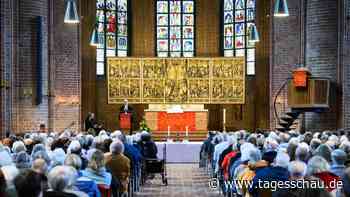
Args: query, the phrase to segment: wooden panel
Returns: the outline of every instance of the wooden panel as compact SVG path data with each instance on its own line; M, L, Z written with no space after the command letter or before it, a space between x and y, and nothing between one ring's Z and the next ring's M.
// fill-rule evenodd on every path
M132 36L131 42L132 40L131 56L138 57L154 57L155 55L155 0L132 0L131 3L132 10L131 11L132 23L131 28L132 26Z
M81 12L82 17L81 18L80 28L81 44L81 89L81 114L80 112L81 118L81 128L83 128L84 121L89 111L90 112L96 112L96 102L97 104L96 95L96 48L89 45L90 41L90 36L92 28L95 24L96 6L95 1L84 1L80 0L79 5Z
M297 88L294 86L292 81L289 82L288 87L288 105L293 108L324 108L324 107L328 108L329 106L329 94L330 84L329 80L315 79L309 79L307 88Z
M271 36L270 32L272 28L271 21L272 12L271 7L271 1L256 1L256 25L260 35L260 41L256 45L256 62L255 89L253 95L257 98L255 104L255 111L256 123L255 127L263 129L269 129L270 113L270 100L269 96L270 90L270 65L271 43Z
M208 120L208 112L200 112L196 113L196 129L199 130L205 131L207 130Z
M201 0L196 2L196 57L215 57L220 56L220 0Z
M145 112L145 119L147 122L148 127L153 131L157 129L157 112Z

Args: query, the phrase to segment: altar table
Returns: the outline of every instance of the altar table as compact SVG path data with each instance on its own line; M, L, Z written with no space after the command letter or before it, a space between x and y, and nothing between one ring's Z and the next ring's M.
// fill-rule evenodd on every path
M164 146L166 146L166 162L169 163L198 163L199 161L199 155L201 146L203 142L156 142L157 148L158 148L158 152L157 156L160 160L161 159L163 158L163 154Z

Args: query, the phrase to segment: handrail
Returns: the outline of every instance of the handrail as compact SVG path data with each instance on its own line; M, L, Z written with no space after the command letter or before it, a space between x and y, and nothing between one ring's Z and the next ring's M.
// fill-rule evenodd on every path
M279 124L281 123L279 116L277 112L276 103L278 95L279 96L283 89L286 85L290 79L291 78L287 78L283 83L279 89L278 90L275 96L274 100L274 104L273 104L275 116L276 117Z

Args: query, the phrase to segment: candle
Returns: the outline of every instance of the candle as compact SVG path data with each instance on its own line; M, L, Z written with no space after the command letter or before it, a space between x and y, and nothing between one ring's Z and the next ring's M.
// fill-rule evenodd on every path
M170 137L170 126L168 126L168 137Z
M188 137L188 126L186 126L186 137Z
M225 126L226 120L226 109L224 107L223 112L223 123Z

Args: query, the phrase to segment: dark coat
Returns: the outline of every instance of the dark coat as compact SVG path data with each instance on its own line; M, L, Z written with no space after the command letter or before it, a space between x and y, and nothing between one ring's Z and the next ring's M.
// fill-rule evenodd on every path
M278 167L269 167L261 169L256 172L256 176L253 178L253 182L250 188L249 187L249 191L254 197L258 197L272 196L272 194L271 190L264 188L265 189L259 188L259 180L262 181L285 181L289 180L289 174L288 169L281 167L276 166Z

